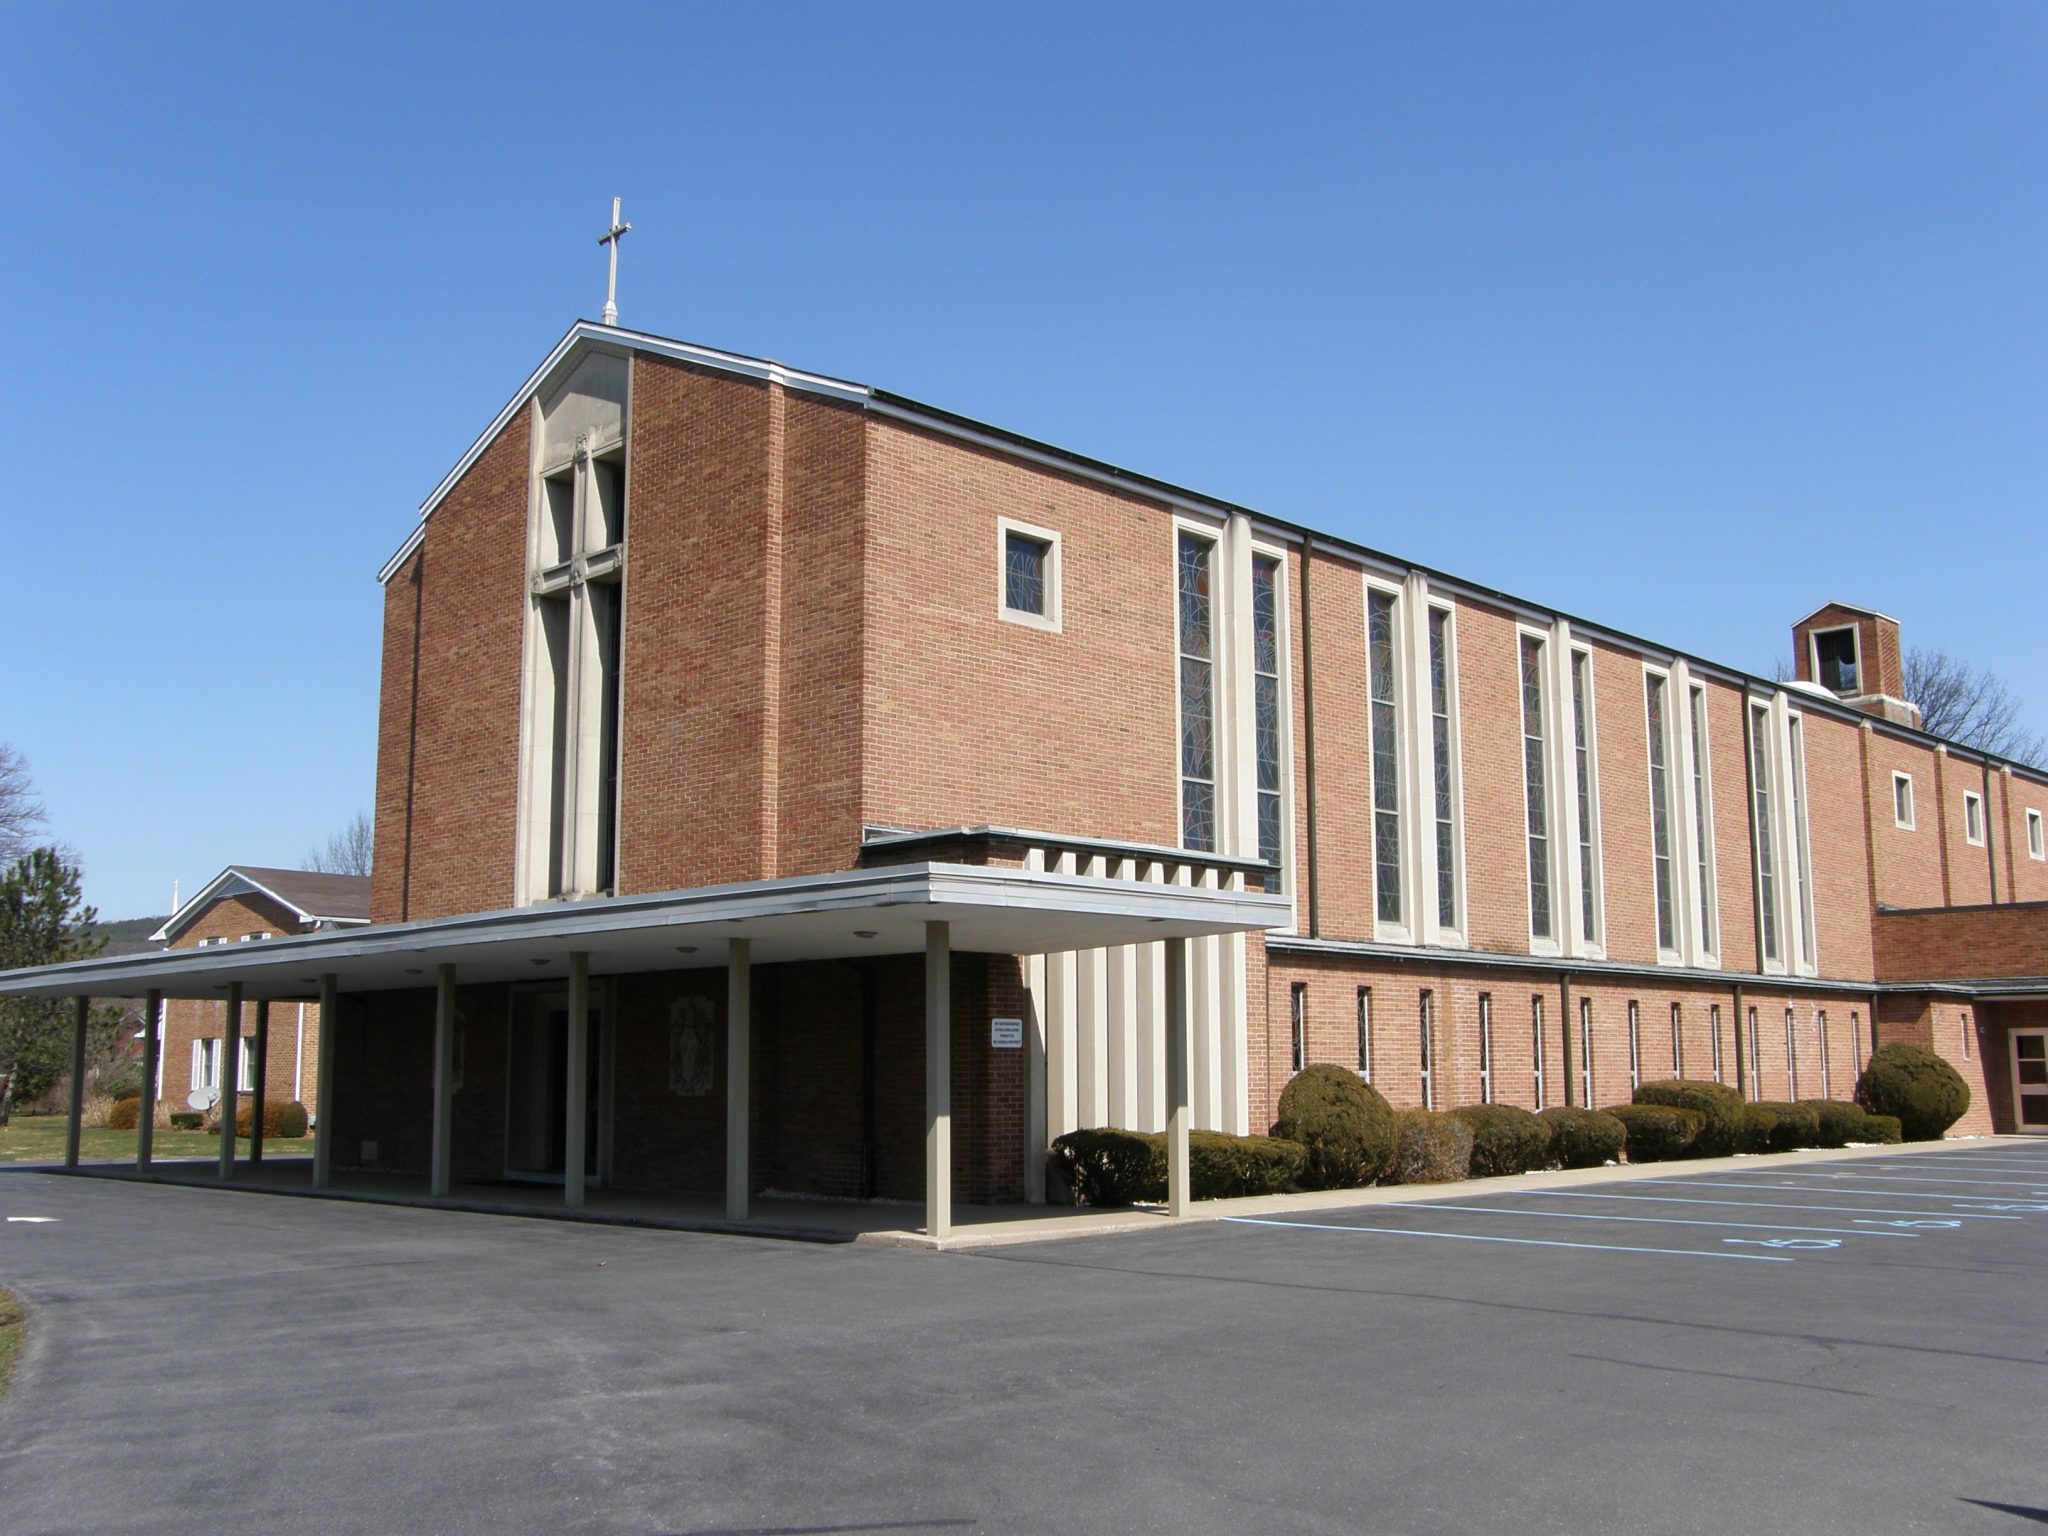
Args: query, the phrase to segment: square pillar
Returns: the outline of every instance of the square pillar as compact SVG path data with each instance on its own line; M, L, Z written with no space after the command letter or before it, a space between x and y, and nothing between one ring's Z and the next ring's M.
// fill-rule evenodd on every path
M160 1075L162 991L152 990L146 994L144 1012L144 1075L141 1112L138 1118L137 1172L148 1172L153 1156L153 1133Z
M228 985L224 1008L220 1068L220 1089L217 1105L220 1114L219 1177L225 1180L233 1176L240 1040L240 1025L243 996L243 984L236 982Z
M76 1168L80 1162L87 1029L90 1005L90 997L80 996L74 999L74 1013L70 1060L70 1077L68 1093L68 1115L64 1167Z
M749 1219L751 1187L750 1149L751 1115L751 945L748 939L729 939L727 986L727 1026L726 1183L725 1207L727 1219L737 1222Z
M446 1197L450 1191L453 1048L455 1000L455 966L441 963L436 969L436 998L433 1070L432 1132L430 1166L430 1195L435 1198Z
M1189 1163L1191 1030L1188 1003L1188 946L1185 938L1166 939L1166 983L1165 1058L1167 1118L1167 1202L1169 1215L1178 1219L1187 1215L1190 1196Z
M332 1113L335 1036L338 1020L338 977L332 972L320 976L318 1059L314 1129L313 1188L328 1188L331 1180L333 1131Z
M933 1238L945 1238L950 1232L952 1213L950 1071L950 924L944 921L926 921L926 991L926 1233Z
M267 1064L270 1002L266 999L257 1001L253 1057L252 1088L252 1123L249 1160L254 1164L260 1164L263 1156L263 1119L267 1096Z
M565 1095L564 1204L571 1208L581 1207L585 1202L588 1070L589 953L574 950L569 956L567 1004Z

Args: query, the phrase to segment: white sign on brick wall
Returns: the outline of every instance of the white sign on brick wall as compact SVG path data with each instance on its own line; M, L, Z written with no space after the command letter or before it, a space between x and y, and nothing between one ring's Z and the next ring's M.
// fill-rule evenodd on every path
M991 1020L991 1047L995 1049L1021 1049L1023 1044L1023 1025L1021 1019L1011 1018L997 1018Z

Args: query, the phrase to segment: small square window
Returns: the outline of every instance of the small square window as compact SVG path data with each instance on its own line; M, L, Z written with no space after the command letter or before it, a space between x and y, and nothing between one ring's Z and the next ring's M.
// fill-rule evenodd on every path
M2048 856L2048 835L2044 835L2044 819L2041 810L2029 808L2026 813L2026 822L2029 856L2035 860L2042 860Z
M999 518L999 614L1006 620L1058 631L1061 622L1060 543L1057 533Z
M1914 809L1913 780L1910 774L1894 771L1893 776L1893 789L1895 824L1902 829L1912 830L1915 826Z
M1966 840L1973 845L1982 846L1985 840L1983 802L1980 793L1965 791L1963 797Z

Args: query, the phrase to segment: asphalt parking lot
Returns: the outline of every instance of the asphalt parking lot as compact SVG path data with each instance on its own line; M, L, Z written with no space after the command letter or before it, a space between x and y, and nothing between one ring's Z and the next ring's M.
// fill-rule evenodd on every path
M0 1277L34 1308L32 1341L0 1416L0 1525L12 1533L217 1530L224 1516L282 1532L621 1531L716 1536L875 1531L1522 1532L2020 1532L2046 1525L2048 1144L1979 1141L1849 1162L1667 1172L1584 1190L1519 1190L1514 1179L1455 1186L1428 1200L947 1255L633 1230L2 1172Z

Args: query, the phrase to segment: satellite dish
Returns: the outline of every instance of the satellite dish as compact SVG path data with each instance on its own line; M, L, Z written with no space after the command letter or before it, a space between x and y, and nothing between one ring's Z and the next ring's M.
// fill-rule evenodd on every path
M219 1100L219 1091L203 1088L192 1090L188 1097L188 1106L195 1110L204 1111L212 1108Z

